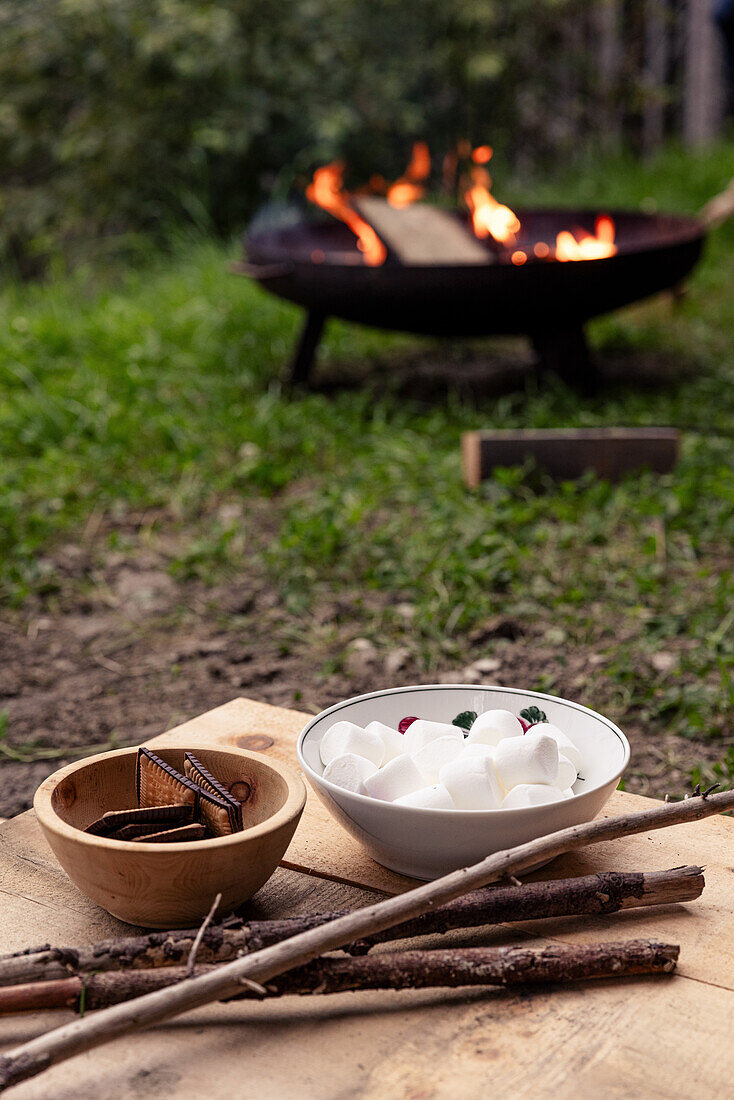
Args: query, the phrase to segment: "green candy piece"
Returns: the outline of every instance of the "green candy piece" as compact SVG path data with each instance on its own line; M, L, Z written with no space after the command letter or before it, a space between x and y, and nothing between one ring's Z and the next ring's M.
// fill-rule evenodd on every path
M520 717L526 720L532 725L540 723L546 723L548 720L545 712L540 709L536 706L531 706L524 709L519 712Z
M452 724L468 732L471 728L477 717L477 713L472 711L465 711L457 715L453 720Z

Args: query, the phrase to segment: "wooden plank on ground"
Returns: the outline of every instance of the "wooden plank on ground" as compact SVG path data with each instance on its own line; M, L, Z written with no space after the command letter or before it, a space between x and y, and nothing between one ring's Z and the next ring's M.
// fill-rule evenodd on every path
M461 437L463 478L468 487L475 488L497 467L522 465L530 459L553 477L561 479L574 479L591 469L599 476L613 481L630 471L646 467L657 473L669 473L676 463L679 450L679 431L671 428L631 428L490 430L465 432Z
M418 203L402 208L393 207L383 198L372 196L362 196L352 202L360 214L375 230L388 249L405 265L444 265L487 264L493 262L493 255L453 213L425 203Z

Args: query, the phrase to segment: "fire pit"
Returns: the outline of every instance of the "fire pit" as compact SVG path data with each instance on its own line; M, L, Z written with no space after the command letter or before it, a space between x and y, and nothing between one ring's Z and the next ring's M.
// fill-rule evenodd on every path
M595 376L584 333L585 321L678 284L697 263L705 237L704 224L692 217L614 211L600 218L596 211L542 209L511 211L491 200L488 231L482 233L481 208L469 198L469 212L448 212L423 204L390 210L389 200L348 196L337 190L339 203L318 202L342 220L299 216L294 206L280 224L254 223L245 239L247 260L235 269L257 280L269 292L303 306L309 314L292 363L291 380L306 383L326 319L331 316L378 328L441 337L476 337L492 335L528 335L543 367L555 370L569 383L587 386ZM490 224L492 215L498 215L500 226ZM496 236L510 227L505 240ZM411 237L409 220L416 224Z

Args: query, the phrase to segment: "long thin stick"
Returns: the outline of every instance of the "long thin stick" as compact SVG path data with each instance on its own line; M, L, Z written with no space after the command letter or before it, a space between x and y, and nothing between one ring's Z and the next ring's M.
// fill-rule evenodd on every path
M700 896L705 884L702 869L694 865L653 872L605 872L572 878L526 883L516 886L495 885L480 889L429 911L415 919L346 946L347 952L364 955L373 945L402 938L444 933L450 930L571 915L610 914L622 909L692 901ZM199 929L149 933L142 936L117 938L79 946L47 947L0 956L0 989L12 985L64 979L75 974L180 966L191 953ZM343 916L348 910L280 919L209 925L201 936L196 957L201 964L221 963L258 950Z
M514 946L406 951L358 958L319 958L270 980L263 992L270 998L289 994L318 995L360 990L531 984L627 976L634 974L673 972L679 953L679 946L637 938L631 941L582 945ZM188 968L178 967L153 970L109 972L9 987L0 991L0 1015L51 1008L71 1008L78 1011L83 994L85 1011L101 1009L177 983L188 978ZM239 993L236 999L257 998L257 993L248 989Z
M306 963L317 956L416 917L434 907L511 874L585 846L697 820L734 808L734 790L709 797L698 796L679 803L668 803L645 811L593 821L567 828L488 857L469 868L461 869L403 894L366 907L253 954L218 967L215 971L112 1007L59 1028L26 1043L0 1058L0 1088L34 1076L55 1064L135 1030L168 1019L199 1006L237 993L243 978L265 983L283 972Z

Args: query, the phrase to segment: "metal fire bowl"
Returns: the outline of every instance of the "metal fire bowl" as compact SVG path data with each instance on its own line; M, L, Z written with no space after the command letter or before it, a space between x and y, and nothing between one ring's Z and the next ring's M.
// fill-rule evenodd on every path
M428 335L461 337L500 334L532 334L575 328L589 319L677 285L699 260L705 238L705 227L694 217L610 211L616 226L617 253L609 258L568 262L535 260L531 249L536 241L554 242L558 231L580 227L592 233L598 210L518 210L523 232L515 247L526 249L531 259L519 267L488 249L488 264L405 266L391 256L379 267L366 266L350 231L340 223L330 222L251 230L245 241L248 261L239 268L274 294L305 307L312 315L333 316L374 327Z

